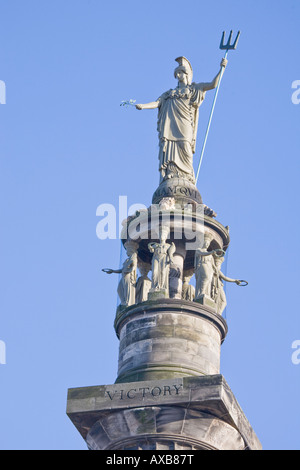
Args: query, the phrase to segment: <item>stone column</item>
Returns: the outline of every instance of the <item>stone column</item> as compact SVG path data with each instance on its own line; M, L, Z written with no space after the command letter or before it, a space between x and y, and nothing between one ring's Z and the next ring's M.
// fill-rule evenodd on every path
M165 378L175 378L190 375L194 376L216 374L220 373L220 348L227 332L227 325L223 318L211 310L197 303L174 299L161 299L156 301L146 302L135 306L129 307L118 315L115 324L116 333L120 340L118 374L117 382L128 382L142 380L155 380Z
M150 281L143 269L136 287L135 305L119 305L114 324L117 336L120 341L117 379L114 384L70 389L68 395L67 414L85 440L89 449L98 450L231 450L260 450L261 445L232 393L220 372L220 350L227 333L226 320L218 313L216 299L208 297L211 302L194 301L195 291L185 284L185 292L181 293L184 272L188 279L195 271L195 249L184 245L190 234L202 235L210 233L211 239L207 250L226 250L229 244L229 230L214 219L213 211L208 212L196 210L202 201L199 191L189 181L175 179L163 182L154 194L153 203L160 204L163 214L170 207L170 223L168 228L162 221L161 213L156 219L156 232L152 230L149 210L139 214L140 231L138 238L132 242L127 239L124 244L138 256L139 262L149 267L153 260L152 247L158 248L155 270L160 269L169 276L162 276L164 289L160 289L161 277L156 290L153 285L153 277L147 300L146 293L150 286ZM185 203L191 203L193 210L188 214L190 225L183 238L179 239L181 215ZM171 195L179 204L179 208L167 204L166 197ZM137 222L134 215L128 219L128 225ZM202 276L199 270L196 277L201 284ZM164 257L167 244L169 257Z

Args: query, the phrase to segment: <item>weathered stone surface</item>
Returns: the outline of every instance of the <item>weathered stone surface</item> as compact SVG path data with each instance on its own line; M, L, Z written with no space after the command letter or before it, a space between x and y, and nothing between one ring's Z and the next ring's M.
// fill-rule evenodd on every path
M205 295L201 295L199 298L195 299L195 302L201 303L200 304L211 308L215 311L217 311L217 307L215 302L212 299Z
M187 444L200 449L204 448L225 450L230 449L234 450L249 449L257 450L261 449L261 445L225 380L220 374L215 376L188 377L166 380L126 383L94 387L89 387L70 389L68 395L67 413L70 418L86 441L89 447L95 449L115 449L122 448L130 442L135 443L151 438L152 442L159 441L177 442L181 445Z
M228 61L222 59L219 72L210 83L192 83L192 67L187 59L182 56L175 59L179 65L174 72L178 82L176 89L166 92L154 102L136 105L137 109L158 109L159 155L161 181L153 196L151 207L137 211L123 222L121 236L127 255L121 269L103 268L107 274L117 273L122 275L117 288L120 300L115 321L115 330L120 340L118 374L115 384L69 390L67 413L91 449L173 449L212 449L229 450L260 449L261 445L220 372L220 347L227 334L227 325L221 314L227 304L222 281L243 285L242 281L226 277L221 271L223 256L229 245L229 230L213 218L217 215L202 203L201 195L196 187L193 167L199 108L207 91L216 88ZM189 283L194 274L196 282L195 287ZM151 267L152 273L151 280L147 277ZM137 268L141 273L137 278Z
M182 204L183 206L186 204L202 204L202 199L200 194L198 190L194 184L185 179L181 178L173 178L163 181L158 187L153 195L152 202L154 204L158 204L163 199L167 197L171 197L175 199L176 204Z
M148 294L148 299L151 300L155 300L167 298L169 297L169 294L168 290L164 289L150 289L150 290Z
M197 303L174 299L164 299L159 301L145 302L122 311L116 320L116 331L120 339L118 377L116 382L124 382L196 375L218 374L220 370L220 348L227 331L226 321L210 309Z
M133 445L141 446L150 439L164 439L173 442L192 444L194 448L198 449L227 450L244 450L245 446L243 439L239 433L235 428L221 420L213 417L208 414L188 408L164 407L149 407L118 411L111 416L105 416L97 421L95 425L87 435L86 440L88 447L95 450L114 449L119 449L128 446L129 441ZM103 442L103 430L106 435ZM112 427L114 430L113 434L111 431ZM105 448L102 446L105 441Z

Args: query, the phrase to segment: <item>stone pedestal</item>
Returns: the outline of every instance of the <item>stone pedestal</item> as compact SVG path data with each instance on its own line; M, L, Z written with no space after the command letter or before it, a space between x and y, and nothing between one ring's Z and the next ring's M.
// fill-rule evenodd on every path
M214 311L216 311L217 306L215 302L209 297L204 294L202 295L200 295L199 298L195 299L195 303L196 302L202 305L210 308Z
M156 190L153 195L152 202L154 204L159 204L163 198L171 197L174 198L178 204L184 205L189 204L194 208L198 205L202 203L202 198L197 188L194 184L183 178L179 178L175 177L162 181L159 186Z
M174 299L162 299L155 301L148 301L122 310L118 315L115 322L116 333L120 340L118 375L117 382L125 382L150 380L216 374L220 373L220 347L227 333L227 326L226 321L212 310L198 303Z
M193 184L184 179L172 178L161 183L153 195L152 206L146 210L138 211L123 223L122 239L127 252L130 277L124 275L124 285L130 292L130 301L123 300L118 308L114 325L116 333L120 341L119 351L118 374L115 384L69 389L67 411L68 415L91 449L103 450L156 449L233 450L260 449L261 445L220 372L220 349L227 333L227 324L218 311L215 301L220 293L218 280L220 275L212 254L215 250L225 252L230 242L228 229L215 220L215 212L203 205L199 191ZM207 290L195 290L194 286L188 283L194 273L197 282L209 279L209 273L199 269L197 253L203 245L214 269L206 296L199 295ZM168 278L161 285L147 278L150 267L157 276L157 264L162 273L168 272ZM158 244L158 264L151 248ZM141 276L135 280L138 265ZM158 285L165 288L160 290L153 289ZM173 248L165 251L166 245Z
M261 445L222 375L176 378L165 380L155 380L69 389L68 396L67 414L85 440L89 448L95 450L147 450L151 449L178 450L261 450Z
M148 295L148 299L151 301L155 301L155 300L168 298L169 293L167 289L150 289Z
M118 310L115 322L115 329L120 342L118 375L115 384L70 389L68 393L67 414L85 440L89 449L98 450L260 450L261 445L226 382L220 372L220 347L226 336L227 330L226 321L212 309L199 303L174 299L160 299L155 301L150 301Z

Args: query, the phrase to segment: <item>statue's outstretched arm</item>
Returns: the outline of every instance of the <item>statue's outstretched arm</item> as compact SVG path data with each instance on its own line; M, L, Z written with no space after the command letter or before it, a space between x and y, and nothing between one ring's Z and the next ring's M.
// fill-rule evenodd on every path
M243 283L243 281L236 279L232 279L226 276L220 271L219 270L219 275L221 279L227 282L232 282L237 284L238 286L242 281Z
M221 66L219 71L218 73L212 81L208 83L203 83L203 91L206 91L211 90L217 87L221 73L223 68L225 69L228 61L226 61L228 60L223 58L220 65Z
M103 269L102 270L102 271L108 274L117 273L119 274L122 273L122 269L116 270L114 270L109 268L105 268Z
M213 251L204 251L202 252L201 250L197 250L197 256L208 256L213 254L215 252Z
M145 109L154 109L158 108L159 104L159 101L156 101L152 102L144 104L137 104L135 105L136 109L140 110Z

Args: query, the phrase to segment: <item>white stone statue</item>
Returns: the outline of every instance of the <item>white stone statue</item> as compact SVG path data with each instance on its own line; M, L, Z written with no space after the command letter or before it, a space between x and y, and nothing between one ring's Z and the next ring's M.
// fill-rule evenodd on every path
M159 170L161 174L161 180L167 178L176 177L185 177L195 184L195 177L193 167L193 156L195 149L198 121L198 110L204 99L206 91L216 88L218 83L222 68L227 66L227 59L222 59L220 70L214 79L208 83L192 83L193 72L190 62L182 56L175 59L179 64L173 73L178 82L177 87L169 90L162 94L156 101L144 104L136 104L137 110L158 108L159 159Z
M190 272L184 272L183 276L182 295L182 299L185 300L189 301L193 301L195 297L195 287L189 283L193 275L193 271Z
M219 249L208 251L209 246L212 240L212 236L209 234L205 234L202 249L195 249L195 275L196 279L195 298L197 300L202 296L206 296L207 298L211 298L211 288L213 276L215 271L214 270L215 267L213 254L216 254L216 256L220 256L224 254L223 250Z
M176 203L175 198L171 197L164 197L159 203L159 209L164 210L170 210L170 211L175 209L176 207Z
M170 263L169 276L169 298L174 298L181 299L182 297L182 272L181 267L174 263L175 259L173 257L173 262Z
M151 268L151 265L140 260L138 260L138 268L141 274L137 281L136 288L136 303L140 303L148 300L148 294L151 288L152 283L148 276L148 274Z
M175 245L172 241L172 244L167 243L165 239L162 239L160 243L155 242L151 242L148 244L148 248L151 253L153 253L152 260L152 284L151 289L160 290L169 290L169 278L170 264L173 263L173 255L176 249Z
M214 256L214 273L212 281L212 297L217 305L217 311L221 316L227 304L223 281L236 283L238 285L247 285L246 281L236 279L232 279L224 275L221 271L221 266L224 260L224 257Z
M136 291L137 269L137 244L129 241L125 243L125 247L127 252L128 258L125 260L121 269L115 270L108 268L101 270L108 274L116 273L119 274L123 274L119 282L117 291L119 296L120 300L122 306L128 306L136 304Z

